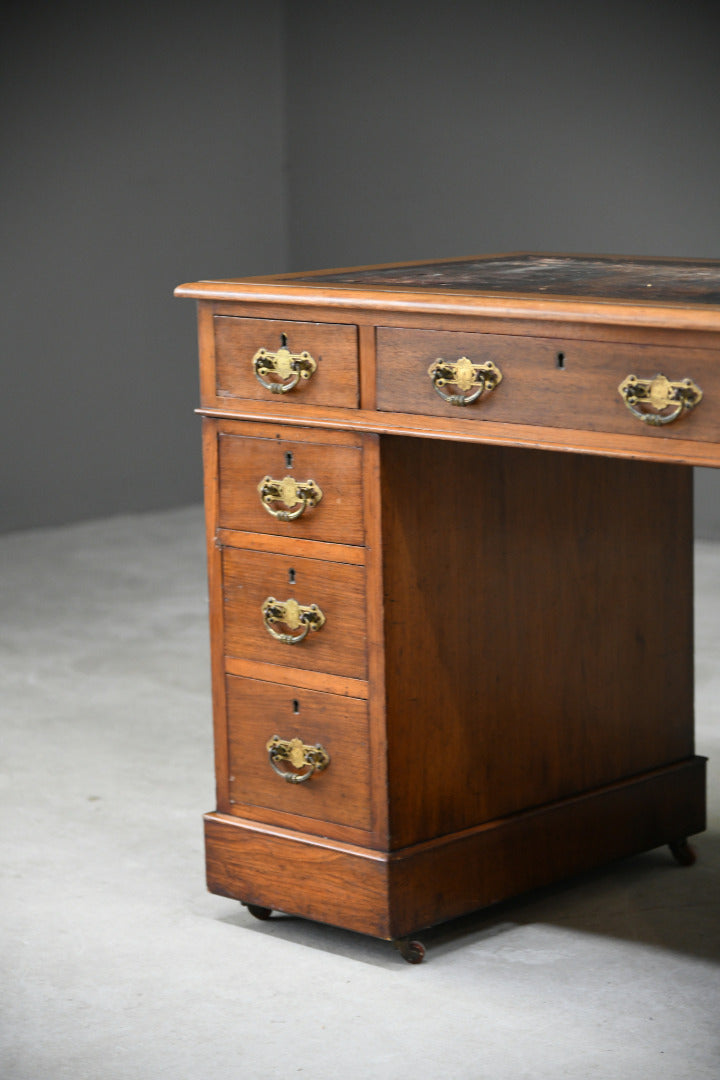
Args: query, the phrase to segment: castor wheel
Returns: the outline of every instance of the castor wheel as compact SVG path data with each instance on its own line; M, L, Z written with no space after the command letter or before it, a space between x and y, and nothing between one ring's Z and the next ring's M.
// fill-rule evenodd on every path
M425 948L418 940L398 939L392 942L393 945L404 959L411 964L421 964L425 956Z
M696 862L697 856L695 849L690 844L686 838L669 843L669 848L676 862L681 866L691 866Z
M268 920L271 917L272 909L249 903L242 902L244 906L252 916L259 920L264 921Z

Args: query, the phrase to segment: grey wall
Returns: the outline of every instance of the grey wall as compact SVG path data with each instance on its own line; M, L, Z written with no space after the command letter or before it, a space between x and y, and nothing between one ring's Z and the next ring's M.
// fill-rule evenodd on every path
M281 0L234 3L151 0L143 6L125 3L15 4L3 23L2 100L2 389L0 393L0 528L21 528L133 510L189 503L201 499L195 321L194 305L171 298L174 284L204 276L270 272L286 265L283 67L276 62L284 41Z
M719 4L711 2L534 0L364 3L356 1L309 0L288 6L287 39L309 76L294 83L288 106L290 262L294 269L517 250L542 250L720 257L720 115ZM720 470L696 470L696 534L720 537Z
M308 76L293 83L288 109L290 254L293 268L524 249L718 257L720 253L720 76L718 3L666 0L583 2L576 0L450 0L444 3L415 0L376 5L355 1L309 0L288 6L288 41Z
M180 280L369 262L520 249L720 256L720 64L716 61L717 3L630 0L590 3L526 0L335 2L324 0L206 0L206 4L154 0L143 8L125 3L23 3L4 27L3 85L3 332L0 407L0 528L17 528L194 501L200 497L194 307L170 296ZM698 530L720 536L720 474L698 471Z

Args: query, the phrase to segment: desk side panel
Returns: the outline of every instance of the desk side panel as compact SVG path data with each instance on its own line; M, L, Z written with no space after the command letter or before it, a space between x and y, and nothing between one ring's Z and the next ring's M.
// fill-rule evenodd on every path
M684 467L386 436L381 442L383 506L387 725L392 848L402 847L569 797L690 757L693 752L692 554L691 471Z

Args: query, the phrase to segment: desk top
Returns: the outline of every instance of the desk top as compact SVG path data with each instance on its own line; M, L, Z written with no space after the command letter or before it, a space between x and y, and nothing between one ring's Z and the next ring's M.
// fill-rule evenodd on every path
M283 302L344 307L488 314L511 317L647 324L720 331L720 261L643 257L540 253L512 253L441 260L346 268L257 277L201 281L179 286L175 295L203 299Z
M447 260L325 270L263 277L195 282L177 287L176 295L199 299L203 368L203 413L257 420L284 420L343 429L556 449L720 467L720 315L720 261L605 256L513 253ZM333 357L311 381L308 374L294 396L282 390L283 402L253 371L253 356L270 354L287 339L311 356ZM489 362L502 374L499 392L471 390L480 382L468 370ZM636 406L638 385L652 406ZM460 390L441 391L446 384Z
M508 293L537 296L576 297L629 301L704 304L720 304L720 262L601 256L532 254L517 254L329 272L312 275L293 276L292 280L309 284L354 285Z

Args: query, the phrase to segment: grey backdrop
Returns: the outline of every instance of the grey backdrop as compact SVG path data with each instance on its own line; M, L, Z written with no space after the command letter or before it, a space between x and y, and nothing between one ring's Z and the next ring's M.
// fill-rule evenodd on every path
M16 5L3 36L3 375L0 399L0 529L12 529L193 502L201 497L193 304L171 299L174 284L197 278L520 249L611 252L720 257L720 70L716 3L632 2L386 2L261 0L195 3L155 0L143 9L127 3ZM720 474L697 471L698 534L720 536Z

